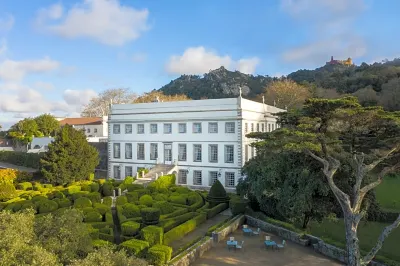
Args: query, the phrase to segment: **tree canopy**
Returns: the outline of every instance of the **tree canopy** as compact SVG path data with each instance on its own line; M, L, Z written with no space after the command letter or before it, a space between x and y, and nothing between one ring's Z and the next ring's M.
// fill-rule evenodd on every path
M40 161L40 170L47 181L53 184L64 184L80 180L84 180L88 178L90 174L94 172L95 167L98 165L99 161L98 151L86 141L86 137L83 132L75 129L71 125L66 125L55 135L55 141L49 144L49 149Z
M59 121L57 121L53 115L49 114L43 114L34 118L35 122L36 121L38 128L42 135L47 136L54 136L57 131L60 127L60 125Z
M275 105L280 108L285 109L289 109L297 107L301 107L306 99L311 97L310 89L295 82L291 80L287 79L280 80L274 81L267 86L264 93L266 102L271 105Z
M32 140L34 136L39 137L44 135L39 131L39 128L35 119L31 118L25 118L12 126L9 131L9 136L26 144L27 144L32 141Z

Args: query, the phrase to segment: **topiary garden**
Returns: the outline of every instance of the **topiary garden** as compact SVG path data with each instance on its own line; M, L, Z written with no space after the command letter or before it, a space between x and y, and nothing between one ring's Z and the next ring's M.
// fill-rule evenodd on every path
M0 200L0 210L7 210L13 212L17 212L21 210L32 208L38 217L51 213L55 215L69 208L79 209L83 214L83 220L88 226L94 243L115 243L120 239L119 247L127 250L128 254L147 259L151 264L158 265L166 263L171 259L172 249L168 244L195 230L197 226L227 208L229 199L223 187L212 188L206 199L204 193L196 192L184 187L175 186L175 177L171 174L160 178L145 188L141 185L132 184L133 180L126 181L104 180L90 180L75 182L65 186L55 186L28 181L18 182L14 179L8 181L0 180L4 184L5 192L0 185L0 195L4 195ZM114 221L111 206L113 201L111 197L118 188L125 191L124 195L118 196L115 202L119 224L114 225ZM117 232L114 228L120 228L120 235L116 237Z

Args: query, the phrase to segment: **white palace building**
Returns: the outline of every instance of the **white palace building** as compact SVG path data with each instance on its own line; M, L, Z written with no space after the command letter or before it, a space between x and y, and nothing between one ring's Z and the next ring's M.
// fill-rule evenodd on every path
M194 189L208 189L217 178L229 190L234 190L241 175L241 169L245 162L255 155L255 150L248 145L255 140L244 137L251 132L270 132L278 127L274 113L286 111L275 107L245 99L240 96L236 98L214 99L170 102L159 102L132 104L112 104L109 116L109 136L108 147L109 157L108 174L110 178L123 179L127 176L135 176L138 169L143 168L152 169L145 178L160 171L177 174L177 184L184 185Z

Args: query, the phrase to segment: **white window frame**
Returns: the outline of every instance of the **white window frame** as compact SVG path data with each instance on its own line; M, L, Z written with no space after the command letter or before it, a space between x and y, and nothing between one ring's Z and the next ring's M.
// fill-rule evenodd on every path
M163 133L166 134L172 134L172 124L170 123L164 123L163 126Z
M254 132L254 123L251 123L251 132Z
M90 133L90 128L88 128L87 131L87 133Z
M202 162L202 145L200 144L193 144L193 162ZM200 159L196 159L199 157L196 156L196 152L199 154L200 154ZM199 152L196 151L198 150L199 148Z
M234 163L234 145L225 145L224 150L225 163ZM232 153L230 154L228 154L228 149L229 149L232 148Z
M235 187L235 172L225 172L225 187L230 187L228 188Z
M193 185L201 186L202 184L202 171L200 170L194 170L193 173ZM199 181L201 182L198 182Z
M185 184L185 185L187 184L187 180L188 170L179 170L178 173L178 184Z
M120 134L120 124L113 124L113 134Z
M137 160L145 160L145 144L143 143L137 143ZM139 147L143 147L143 151L141 154L141 148Z
M202 132L202 123L200 122L195 122L197 123L193 123L193 133L196 134L201 134Z
M137 124L137 134L144 134L145 133L145 129L144 124Z
M125 177L129 176L133 176L133 167L131 166L125 166ZM130 171L130 175L129 173ZM131 170L128 170L129 169Z
M113 175L114 179L121 179L121 170L119 165L114 165L113 168Z
M125 134L132 134L133 132L132 124L125 124Z
M187 161L187 144L183 144L182 143L178 144L178 161Z
M218 179L218 171L209 171L209 186L212 186Z
M245 123L245 125L244 132L247 133L248 131L248 123Z
M209 162L212 163L218 163L218 144L209 144ZM213 151L212 153L214 147L216 147L216 152L214 152L214 155L216 155L216 159L213 158Z
M121 157L121 147L120 143L113 143L113 158L118 159L122 158Z
M94 128L94 133L97 133L98 132L97 128Z
M151 124L150 125L150 134L157 134L158 132L158 124L153 124L155 123Z
M213 134L218 133L218 122L209 122L208 125L208 133L209 133Z
M158 158L158 143L150 143L150 160L157 160Z
M179 123L178 126L179 133L180 133L182 134L187 132L187 124L185 123Z
M226 122L225 125L225 133L235 133L235 122Z
M125 143L125 159L132 159L132 152L133 154L132 150L133 146L132 148L132 143ZM130 153L128 153L129 149L130 149ZM130 148L128 148L129 146Z

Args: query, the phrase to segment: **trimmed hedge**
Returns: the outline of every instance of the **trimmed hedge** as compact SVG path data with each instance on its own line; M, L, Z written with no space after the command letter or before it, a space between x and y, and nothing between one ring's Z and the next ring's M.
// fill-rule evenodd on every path
M201 195L195 192L193 193L188 195L188 199L187 200L189 205L189 211L195 211L203 206L204 204L203 197L202 199Z
M64 198L60 199L59 198L55 198L55 199L52 200L56 202L57 202L58 206L61 208L69 207L73 204L72 203L68 198Z
M172 175L165 175L160 177L156 180L148 185L148 188L151 189L159 190L162 189L167 189L173 185L175 185L176 179L174 174L170 174Z
M144 208L142 209L141 210L141 214L143 223L147 225L154 225L158 223L159 222L160 214L160 210L156 208Z
M176 187L175 191L179 193L180 194L187 194L192 192L193 191L187 188L188 187L179 186L177 187Z
M114 235L107 234L101 233L99 233L99 239L113 243L114 243Z
M158 201L153 203L153 207L156 208L160 209L162 215L163 214L168 214L173 212L174 210L174 206L170 203L166 201Z
M18 183L16 187L17 189L22 190L32 190L33 188L32 183L28 182L21 182L23 183Z
M180 195L172 195L169 197L169 201L173 203L184 205L186 205L186 198Z
M65 198L65 196L62 192L58 191L54 191L52 192L48 195L49 200L50 199L54 199L56 198L61 199Z
M37 203L38 211L39 214L48 213L52 212L58 209L58 205L55 201L49 200L42 200Z
M219 213L227 209L228 208L228 204L226 203L221 203L216 206L210 209L206 210L207 215L207 219L209 219L215 216Z
M110 210L110 207L104 204L98 203L94 203L93 205L97 212L98 211L101 215L105 215L106 212Z
M128 203L127 197L125 196L118 196L116 199L116 205L121 206L127 203Z
M156 201L167 201L168 199L168 195L159 193L155 193L153 196L153 199Z
M231 198L229 203L229 207L233 215L243 214L244 213L249 202L248 200L242 199L238 197L234 197L232 198Z
M79 191L81 192L74 193L70 195L70 198L74 201L79 198L87 196L89 193L89 191Z
M188 209L186 208L176 208L174 209L176 210L171 213L167 215L164 215L163 218L166 219L173 217L174 217L184 214L188 212Z
M69 195L72 194L76 193L80 191L81 191L81 186L73 185L74 186L70 186L65 189L64 192Z
M103 199L103 204L107 206L111 207L112 203L112 198L109 196L105 197Z
M135 191L141 189L145 188L142 186L144 185L136 184L128 184L127 183L126 188L128 191L129 192Z
M32 202L35 202L33 203L38 202L44 200L48 200L48 198L44 196L40 195L38 195L33 197L32 198Z
M161 227L151 225L141 229L140 234L141 234L141 238L149 243L150 246L152 246L156 244L162 244L163 240L164 232L163 228Z
M225 189L218 179L216 180L212 186L206 198L206 200L210 203L210 207L212 208L221 203L225 203L229 202L229 197L228 197Z
M107 182L103 184L101 189L102 191L103 196L113 196L113 192L114 188L113 184L111 182Z
M140 228L140 224L136 222L130 221L128 221L121 224L122 235L127 236L135 236L138 232Z
M76 199L74 202L74 206L75 208L79 208L92 207L92 203L89 199L85 197L83 197Z
M168 232L164 234L164 245L167 245L173 241L174 241L181 238L187 234L192 231L199 225L205 221L206 221L207 217L205 213L201 213L192 219L174 228Z
M142 196L147 194L148 195L152 194L150 192L150 190L146 189L142 188L144 189L139 189L134 192L137 192L138 194L138 198L142 197Z
M113 225L114 224L107 222L95 222L91 223L87 223L90 224L93 228L100 229L108 228L108 229L107 233L110 229L111 230L113 229L109 227ZM100 233L102 233L102 230L100 230Z
M128 202L133 203L139 200L139 197L137 192L131 191L133 192L129 192L125 194L127 198Z
M43 153L28 153L24 152L4 151L0 151L0 161L5 162L16 165L33 168L35 169L39 169L40 163L40 159L43 155Z
M103 217L102 216L99 212L95 211L91 211L87 213L86 212L84 219L85 222L101 222Z
M90 191L93 192L99 192L100 188L100 187L99 183L95 182L93 182L89 185L90 187Z
M94 239L92 242L92 244L94 248L98 248L108 246L112 246L112 243L111 242L100 239Z
M154 245L148 250L147 259L153 264L159 266L157 265L162 265L166 264L171 260L172 252L172 248L168 246L162 245Z
M142 196L141 196L139 200L140 204L141 205L145 205L149 207L151 207L153 203L153 198L149 195L144 195Z
M92 203L100 203L101 201L101 194L98 192L92 192L84 196L90 199Z
M122 206L122 214L128 218L140 217L141 215L139 207L137 205L129 203L127 203Z
M167 219L164 220L159 223L160 226L163 227L165 232L169 231L175 227L191 219L197 215L199 215L198 214L194 212L189 212L191 213L186 213L182 215L174 217Z
M149 246L149 243L143 240L131 239L120 244L119 247L126 249L127 253L131 255L133 255L137 257L142 257L145 255L146 251Z

